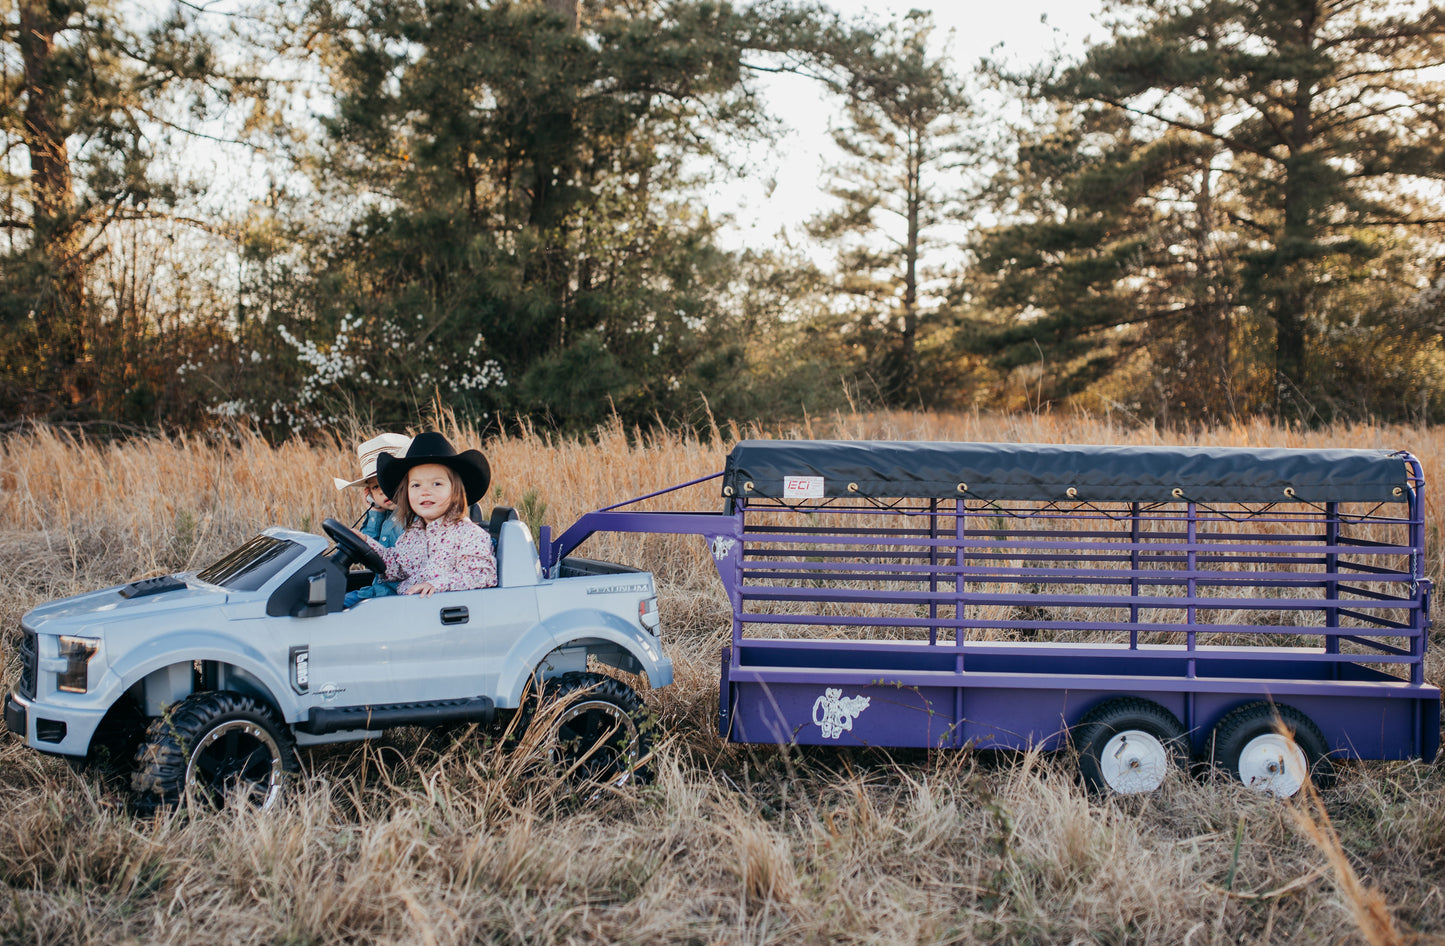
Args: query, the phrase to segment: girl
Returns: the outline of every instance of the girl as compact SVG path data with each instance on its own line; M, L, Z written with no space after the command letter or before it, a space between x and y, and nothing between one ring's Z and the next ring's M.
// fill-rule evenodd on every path
M399 593L429 596L436 592L491 587L497 583L496 561L488 533L467 516L469 505L484 498L490 481L490 468L484 456L475 449L458 454L440 432L431 431L416 436L402 458L383 453L378 457L377 474L381 488L396 504L395 516L403 530L394 547L387 549L368 537L367 542L380 553L387 566L385 580L400 580Z

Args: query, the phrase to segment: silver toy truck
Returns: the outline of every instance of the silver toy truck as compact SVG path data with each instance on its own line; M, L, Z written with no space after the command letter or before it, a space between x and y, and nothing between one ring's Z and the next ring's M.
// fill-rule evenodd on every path
M236 795L264 807L275 800L288 773L298 769L296 747L374 737L390 727L496 723L519 711L535 692L566 699L551 723L552 755L576 775L616 782L632 777L645 765L650 743L648 715L637 692L619 679L588 670L590 663L644 676L654 688L672 682L672 663L663 653L653 577L624 566L572 557L544 576L530 529L510 509L498 507L489 524L497 548L499 584L486 589L370 599L343 610L352 563L382 571L382 561L355 533L331 519L324 525L336 548L319 535L272 527L201 571L145 580L46 603L22 617L20 683L4 700L5 725L38 751L65 756L75 767L107 757L127 765L135 808L143 812L190 797L214 804Z

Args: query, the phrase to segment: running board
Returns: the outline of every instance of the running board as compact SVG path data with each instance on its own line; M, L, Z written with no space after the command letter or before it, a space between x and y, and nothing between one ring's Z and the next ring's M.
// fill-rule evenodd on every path
M305 720L294 725L297 730L312 735L321 735L346 730L376 730L404 726L420 726L427 727L463 723L489 724L495 717L495 707L491 698L478 696L473 698L442 701L336 707L312 707Z

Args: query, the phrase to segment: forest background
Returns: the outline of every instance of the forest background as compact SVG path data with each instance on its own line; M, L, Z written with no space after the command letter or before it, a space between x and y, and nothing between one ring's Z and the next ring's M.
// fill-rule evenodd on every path
M871 22L798 0L732 4L706 0L313 0L295 4L114 0L0 0L0 417L9 427L35 419L128 429L194 429L238 422L277 438L334 425L339 418L404 426L435 402L487 430L519 420L575 433L604 422L703 426L718 418L783 420L845 408L1007 409L1067 406L1132 421L1192 426L1261 415L1311 425L1352 418L1429 423L1445 417L1445 10L1422 0L1105 0L1098 39L1078 54L1030 62L954 62L926 12ZM839 160L826 174L827 205L792 242L733 248L708 203L718 186L751 173L739 147L782 134L759 85L780 71L805 76L829 111ZM197 153L246 156L218 179Z

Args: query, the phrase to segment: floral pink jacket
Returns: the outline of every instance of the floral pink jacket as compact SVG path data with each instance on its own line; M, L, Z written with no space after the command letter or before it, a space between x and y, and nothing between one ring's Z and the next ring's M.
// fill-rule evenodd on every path
M468 519L455 521L437 520L429 524L418 523L402 531L393 548L385 548L369 537L364 538L382 556L387 566L385 581L400 580L397 591L404 594L414 585L429 581L438 592L491 587L497 585L497 566L489 535L483 528Z

